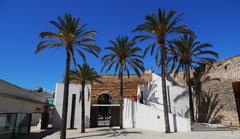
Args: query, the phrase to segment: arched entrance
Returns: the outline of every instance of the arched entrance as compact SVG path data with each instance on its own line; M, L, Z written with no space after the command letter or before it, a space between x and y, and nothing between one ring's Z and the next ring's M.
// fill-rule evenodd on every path
M97 99L98 104L102 105L103 106L99 106L98 111L98 127L110 126L111 112L112 111L111 106L107 106L110 104L111 104L112 97L110 95L106 94L100 94L98 97L98 101Z
M114 101L110 95L106 93L100 93L95 101L94 99L91 108L91 114L90 127L101 127L118 126L119 124L119 104L114 104Z

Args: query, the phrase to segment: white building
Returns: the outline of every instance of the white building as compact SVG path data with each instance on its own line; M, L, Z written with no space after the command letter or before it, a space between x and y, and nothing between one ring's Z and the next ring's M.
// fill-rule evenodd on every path
M138 128L163 132L165 132L165 128L163 108L163 101L161 83L161 77L156 74L151 72L150 75L148 72L147 76L151 76L151 80L149 80L143 83L140 83L136 86L131 86L135 88L136 92L137 100L134 100L127 97L124 99L123 120L123 124L124 128ZM118 100L114 99L115 96L111 96L110 91L109 90L99 89L97 102L94 97L96 96L96 88L89 84L85 89L85 111L86 127L95 127L91 125L104 126L114 126L118 125L118 119L119 105ZM167 87L169 114L170 127L172 132L176 131L181 132L187 132L191 130L190 124L190 120L188 115L189 106L188 97L186 92L186 88L178 86L174 86L172 82L167 81ZM81 128L81 108L80 95L81 85L70 84L69 89L68 115L67 122L67 128L70 128L72 120L75 128ZM56 87L55 103L54 101L55 108L53 124L53 128L60 128L62 110L63 94L63 88L64 84L57 84ZM120 84L114 82L109 88L114 87L115 83L115 90L120 89L116 87ZM100 97L103 100L99 101ZM106 101L103 103L99 102Z

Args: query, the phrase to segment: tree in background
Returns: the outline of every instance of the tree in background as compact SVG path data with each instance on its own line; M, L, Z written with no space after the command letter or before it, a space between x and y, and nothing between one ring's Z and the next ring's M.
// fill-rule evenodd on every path
M81 112L81 133L85 133L85 90L85 85L88 83L96 82L100 82L100 78L101 76L97 74L97 73L94 68L89 68L91 67L87 64L85 63L81 65L78 64L76 69L70 70L70 82L75 82L73 83L81 84L81 88L80 93L79 91L81 98L80 96L79 103L81 100L82 105Z
M106 72L112 69L113 65L115 67L114 69L115 73L118 72L120 80L120 129L124 128L123 127L123 120L122 116L123 104L123 76L125 71L129 77L130 70L133 70L140 78L140 72L142 72L145 70L143 65L144 65L142 61L142 53L140 48L136 46L135 47L136 43L135 41L130 39L126 36L119 36L121 37L117 37L114 41L110 41L111 46L104 48L109 51L111 51L109 53L103 56L101 60L102 60L103 64L102 70L106 69Z

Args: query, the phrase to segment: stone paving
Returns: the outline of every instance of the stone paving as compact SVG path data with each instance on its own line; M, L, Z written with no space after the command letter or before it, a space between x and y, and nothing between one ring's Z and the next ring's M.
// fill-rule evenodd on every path
M168 134L156 132L148 131L137 129L126 129L122 130L105 128L96 128L94 129L87 129L86 132L88 133L81 134L79 130L68 130L67 133L67 138L70 139L240 139L240 131L203 131L199 132L181 133L172 133ZM43 139L59 139L60 132L56 132L52 134L45 136L45 138Z

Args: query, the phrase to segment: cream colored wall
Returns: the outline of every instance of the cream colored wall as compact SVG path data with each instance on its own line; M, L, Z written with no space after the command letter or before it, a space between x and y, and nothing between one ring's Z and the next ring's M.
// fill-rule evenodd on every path
M31 124L33 126L37 126L35 125L39 124L41 117L41 113L47 112L46 111L45 106L46 104L41 103L37 103L25 100L23 100L16 98L3 95L0 95L0 113L32 113L32 117ZM36 110L38 107L38 109L40 108L42 110Z
M9 97L4 95L0 95L0 113L32 113L36 112L41 113L45 112L45 105L47 104L33 102L16 98L12 97ZM36 111L36 108L40 108L41 109L40 111Z

